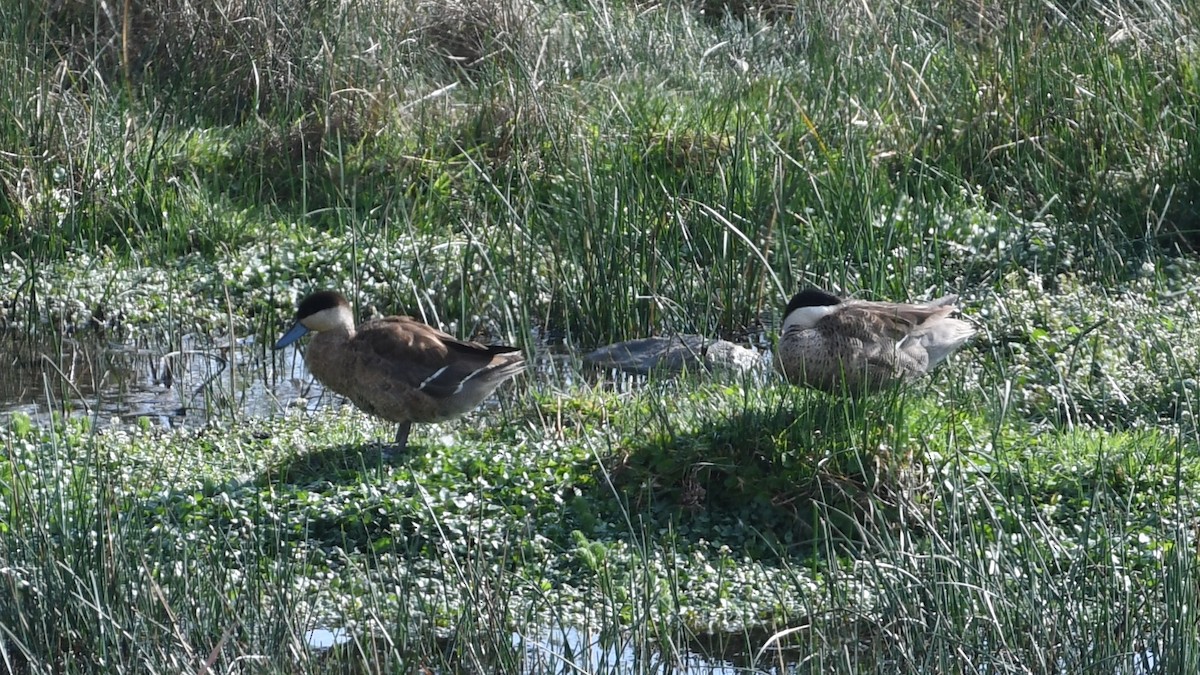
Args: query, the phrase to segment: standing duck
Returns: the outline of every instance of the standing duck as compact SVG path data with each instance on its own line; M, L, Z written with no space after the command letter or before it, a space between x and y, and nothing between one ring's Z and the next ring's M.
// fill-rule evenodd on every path
M308 370L328 388L350 399L357 407L370 414L399 424L395 441L398 450L404 450L413 422L436 422L455 417L476 407L503 382L525 370L525 358L517 347L491 346L460 340L408 316L389 316L355 325L347 298L334 291L319 291L303 299L298 306L293 327L276 342L274 349L283 349L311 330L316 333L304 354Z
M956 311L957 296L949 295L927 303L913 304L844 300L821 289L809 288L795 294L787 306L774 366L792 384L808 386L830 392L863 393L877 390L888 384L916 379L944 360L976 333L975 329L966 322L949 316Z

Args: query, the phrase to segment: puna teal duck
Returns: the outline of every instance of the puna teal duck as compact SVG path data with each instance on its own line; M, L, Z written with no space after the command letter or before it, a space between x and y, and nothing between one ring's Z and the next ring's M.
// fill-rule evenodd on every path
M320 290L300 301L292 328L277 341L273 348L282 349L310 331L316 333L305 352L306 367L324 386L352 400L362 411L399 424L395 441L399 450L405 448L412 424L447 420L475 408L502 383L525 370L525 358L517 347L489 346L458 339L406 315L373 319L355 326L349 303L340 293Z
M965 321L950 317L956 310L957 295L949 295L927 303L909 304L843 299L818 288L809 288L795 294L787 306L774 366L789 382L831 392L862 393L876 390L888 384L919 378L958 349L976 333L975 329Z

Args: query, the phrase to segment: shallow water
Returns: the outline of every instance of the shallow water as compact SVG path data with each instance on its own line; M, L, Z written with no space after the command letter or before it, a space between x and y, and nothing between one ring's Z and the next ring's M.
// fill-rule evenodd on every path
M128 422L143 420L160 427L202 424L217 414L237 418L273 415L303 395L314 393L297 350L285 350L272 354L248 338L229 343L185 336L174 346L144 342L124 345L95 336L35 338L0 332L0 365L5 373L0 379L0 422L19 412L39 424L47 424L55 417L85 417L102 426L117 420Z
M278 352L250 337L231 342L189 335L175 340L178 344L145 340L132 343L115 342L91 333L74 336L30 336L0 331L0 424L18 413L28 416L38 426L50 424L55 417L88 418L99 427L116 421L148 423L160 427L196 426L215 418L236 420L274 415L289 407L315 408L332 400L306 370L301 349L292 346ZM609 367L581 368L582 359L571 352L541 350L532 361L530 372L534 377L568 386L584 381L623 391L641 387L649 378Z
M731 675L748 673L767 674L790 672L791 660L772 664L770 653L765 660L769 663L754 665L750 654L740 653L723 657L708 657L692 651L682 650L670 654L638 648L632 640L608 639L571 628L532 634L513 633L510 644L521 652L521 672L560 675L573 675L584 672L623 673L647 673L667 675ZM306 633L307 645L315 651L324 651L346 644L355 638L342 628L316 628Z
M658 673L664 675L734 675L752 673L765 675L790 670L790 664L778 667L752 665L749 654L739 653L726 658L709 657L686 649L669 654L663 652L639 650L631 641L606 641L598 636L570 628L534 636L514 634L513 645L523 649L527 671L531 672L567 675L580 672L633 673Z

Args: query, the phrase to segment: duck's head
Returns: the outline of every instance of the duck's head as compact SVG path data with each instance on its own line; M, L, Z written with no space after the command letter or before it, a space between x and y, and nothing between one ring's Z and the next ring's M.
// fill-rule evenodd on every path
M801 291L792 297L785 310L783 324L781 332L786 332L793 327L798 327L803 330L814 327L819 320L830 313L842 302L840 298L819 288L809 287Z
M295 315L295 324L274 344L274 349L282 349L295 341L310 331L348 330L353 327L353 315L348 301L339 293L332 291L320 291L311 294L301 301Z

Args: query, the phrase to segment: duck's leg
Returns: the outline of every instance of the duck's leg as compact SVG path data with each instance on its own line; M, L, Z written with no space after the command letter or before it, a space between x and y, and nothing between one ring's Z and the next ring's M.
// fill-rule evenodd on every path
M398 425L395 441L395 451L399 452L406 449L408 437L411 430L412 422L405 422Z

